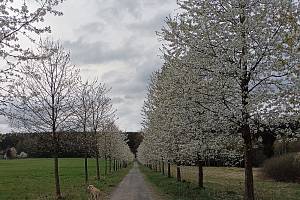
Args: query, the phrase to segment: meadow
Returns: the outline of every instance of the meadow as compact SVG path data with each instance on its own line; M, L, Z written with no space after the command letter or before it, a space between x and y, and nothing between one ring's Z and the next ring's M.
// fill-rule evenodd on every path
M54 194L55 188L53 170L53 159L49 158L50 159L32 159L10 160L0 160L0 200L17 200L54 199ZM87 196L85 188L84 175L84 159L78 158L65 158L60 160L60 172L61 188L64 199L69 200L86 200ZM90 184L96 185L102 191L102 197L107 197L113 189L123 178L128 173L130 166L128 167L104 176L104 161L100 162L101 179L98 183L96 179L96 163L94 159L89 159L89 176Z
M160 192L166 196L165 199L180 200L195 200L199 199L204 200L222 199L223 200L239 200L243 199L244 179L244 168L224 167L204 167L204 185L205 189L201 190L197 188L197 168L189 166L190 167L181 167L181 173L183 182L177 182L175 178L168 178L160 173L159 172L155 172L145 167L141 167L142 171L146 176L146 177L158 190ZM254 170L254 175L255 193L256 199L263 200L300 200L300 184L296 183L292 183L276 182L266 178L261 174L260 169L256 168ZM172 177L176 177L176 166L171 166L171 173ZM168 172L166 168L164 172Z

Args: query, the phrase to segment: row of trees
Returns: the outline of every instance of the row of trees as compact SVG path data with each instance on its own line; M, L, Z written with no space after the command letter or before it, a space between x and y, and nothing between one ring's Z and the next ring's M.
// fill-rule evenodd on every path
M88 181L88 158L92 150L95 154L97 166L97 179L100 180L99 165L99 153L104 151L103 158L115 159L129 161L131 153L124 139L115 124L115 112L111 100L108 96L109 89L103 84L96 80L90 83L81 81L78 70L75 66L70 64L70 54L66 52L60 44L50 40L40 41L36 52L33 53L39 56L34 59L30 59L20 63L17 67L16 78L12 79L7 96L7 108L4 113L9 119L11 125L21 131L41 133L51 135L48 145L51 147L51 152L54 158L54 167L57 198L61 198L58 161L61 145L62 133L69 132L80 132L84 136L76 139L83 139L78 141L84 150L85 154L85 176L86 184ZM100 139L102 134L106 139L104 142Z
M123 136L115 125L116 115L108 94L110 90L103 84L96 80L92 82L83 82L79 74L79 69L70 63L70 53L65 50L60 43L49 39L36 41L37 36L43 33L50 32L50 27L42 25L47 14L62 15L60 11L54 9L63 0L44 0L15 2L11 0L0 1L0 21L1 25L0 36L0 55L2 59L1 63L5 66L0 72L1 92L1 115L5 115L9 119L10 125L20 132L38 133L49 136L48 141L54 161L54 169L56 192L57 199L61 199L58 158L62 147L62 137L74 132L82 134L84 137L76 137L78 145L83 146L85 158L85 171L86 183L88 180L87 159L92 148L97 161L97 176L100 180L99 167L99 155L106 159L131 160L131 154ZM21 45L30 42L28 46ZM66 141L75 142L70 140Z
M139 160L147 164L161 161L176 164L178 177L180 179L180 164L199 164L199 186L203 188L203 177L202 164L205 159L222 159L229 163L243 161L245 168L245 200L254 200L253 171L252 173L253 147L262 141L261 133L265 133L264 129L269 130L278 139L299 137L300 78L300 27L299 2L292 1L236 0L223 1L189 0L182 0L177 2L179 7L177 16L167 18L166 25L159 34L163 42L163 54L164 64L161 70L153 74L151 80L143 110L144 140L139 149ZM275 129L279 124L281 128Z

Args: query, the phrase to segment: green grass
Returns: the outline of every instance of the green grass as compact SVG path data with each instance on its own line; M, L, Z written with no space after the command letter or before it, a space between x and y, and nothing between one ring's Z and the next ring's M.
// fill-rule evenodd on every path
M169 178L161 175L160 173L154 172L147 168L141 167L142 172L146 175L147 179L163 194L168 194L168 199L181 200L195 200L199 199L204 200L218 199L227 200L238 200L243 199L244 177L242 168L211 167L204 167L204 180L205 190L200 190L197 186L197 169L194 167L181 167L182 177L185 183L180 183L175 180L175 178ZM290 183L276 182L262 177L259 172L259 168L254 170L255 191L256 199L263 200L300 200L300 184L294 183ZM175 177L175 167L172 166L171 175Z
M22 160L0 160L0 199L10 200L17 199L23 200L44 199L53 199L55 189L54 185L53 166L53 159L26 159ZM84 172L84 160L77 158L73 159L60 159L59 163L61 186L63 196L68 200L87 199L87 195L85 191ZM130 167L108 175L104 177L104 163L102 160L100 164L101 178L100 183L96 179L96 164L94 159L89 159L89 176L90 184L96 185L100 189L104 196L106 196L112 191L113 187L117 185L129 171Z
M168 178L143 166L140 166L141 171L146 175L146 179L155 186L155 187L158 191L165 198L163 199L174 200L178 200L203 199L201 200L212 199L206 191L198 189L195 185L187 182L177 182L175 178Z

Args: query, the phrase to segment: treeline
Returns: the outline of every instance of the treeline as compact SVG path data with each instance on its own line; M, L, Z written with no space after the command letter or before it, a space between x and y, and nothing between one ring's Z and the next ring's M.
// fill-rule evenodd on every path
M2 141L0 141L0 151L3 155L7 149L12 147L16 148L18 154L19 153L24 152L28 154L28 157L33 158L47 158L52 157L53 153L53 148L51 142L51 136L46 133L11 133L2 135ZM85 150L85 146L82 142L85 136L81 133L77 132L73 133L70 132L60 133L60 139L59 157L64 158L77 158L84 157L86 152ZM141 139L141 133L135 133L119 133L124 136L124 140L131 148L133 155L136 151ZM91 143L88 146L88 157L95 157L96 143L89 142ZM94 137L93 133L87 133L89 138L93 138Z
M53 152L52 139L50 134L44 133L14 133L12 134L5 134L3 138L2 142L0 142L0 148L4 153L7 148L15 147L18 153L22 152L26 152L30 158L48 158L53 156ZM61 133L60 138L59 157L84 157L85 153L85 149L82 143L84 137L82 133ZM89 145L89 157L93 157L94 155L93 149L97 148ZM92 133L90 133L89 136L92 137Z
M148 89L148 94L143 109L144 139L138 150L138 159L146 165L156 166L160 163L177 166L177 179L181 181L180 170L180 165L198 165L199 187L203 189L203 165L210 161L217 161L227 166L234 166L241 162L245 169L244 200L255 200L253 169L257 149L262 148L264 156L269 157L274 156L274 141L285 143L299 139L300 133L299 127L300 95L300 56L299 52L300 48L300 28L299 2L293 1L270 1L266 2L262 0L231 0L225 1L183 0L177 2L178 8L175 14L167 18L165 25L158 34L163 44L162 50L164 63L161 69L153 73Z

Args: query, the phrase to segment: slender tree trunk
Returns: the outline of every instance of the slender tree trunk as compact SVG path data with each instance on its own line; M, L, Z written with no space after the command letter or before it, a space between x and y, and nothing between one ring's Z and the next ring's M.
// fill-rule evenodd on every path
M54 158L54 168L55 174L54 172L55 177L56 195L56 199L62 199L62 197L60 187L59 171L58 161L58 157L57 154Z
M105 175L109 174L108 173L108 168L107 157L105 155Z
M161 172L161 163L158 159L158 171Z
M87 139L86 124L86 120L87 116L86 118L87 113L85 112L83 128L84 135L84 139L85 145L84 143L85 151L84 167L85 177L85 183L87 187L88 184L88 143Z
M164 160L162 158L162 174L165 175L165 171Z
M171 178L171 165L169 161L168 164L168 178Z
M177 172L177 181L179 181L180 183L181 179L181 174L180 165L177 164L176 170Z
M96 174L98 182L99 180L100 182L100 171L99 158L98 151L96 154L96 171L97 169L96 173L98 174Z
M59 169L59 163L58 159L59 155L59 141L57 133L56 134L55 129L53 125L53 133L54 149L54 173L55 183L56 195L56 199L60 200L61 199L62 199L60 184Z
M112 160L113 159L109 158L109 164L110 174L112 171Z
M56 131L56 116L55 97L54 93L51 94L52 106L52 115L51 113L52 119L52 138L54 150L54 175L55 181L56 195L56 199L62 199L61 191L60 187L59 170L58 158L59 156L59 136L57 132ZM53 85L51 85L51 92L53 89Z
M198 184L199 188L203 188L203 184L204 186L203 181L203 163L200 159L199 157L198 159Z
M113 159L113 171L116 171L116 166L115 159Z
M88 181L88 153L87 138L87 134L85 130L85 126L84 128L85 142L85 158L84 162L85 174L85 181L87 187Z
M253 152L252 143L250 132L250 127L245 130L249 133L244 136L245 146L245 150L244 148L245 154L245 194L244 199L247 200L254 200L254 192L253 173L253 169L252 156Z
M85 165L85 182L87 186L88 183L88 162L87 153L85 156L84 167Z

